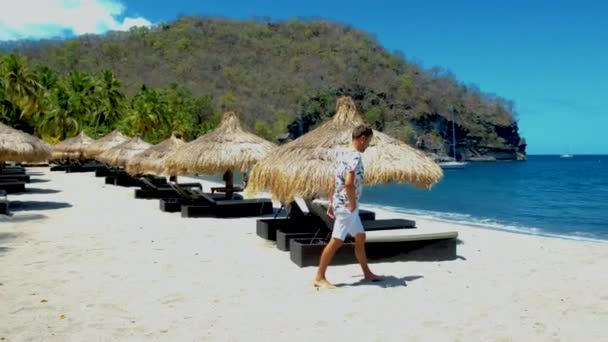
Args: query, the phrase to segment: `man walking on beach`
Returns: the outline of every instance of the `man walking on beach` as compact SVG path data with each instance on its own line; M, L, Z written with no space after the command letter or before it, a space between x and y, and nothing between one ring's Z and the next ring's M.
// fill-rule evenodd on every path
M370 271L365 251L365 242L366 236L359 216L358 203L362 192L364 172L362 160L362 154L368 147L373 137L373 131L368 125L359 125L352 130L352 147L347 150L337 152L334 188L333 194L330 194L330 202L328 208L328 215L335 219L331 240L324 249L321 256L318 270L314 282L315 287L333 288L334 287L326 278L325 274L328 266L336 252L342 245L347 235L353 236L355 240L355 254L364 274L365 281L377 281L381 278Z

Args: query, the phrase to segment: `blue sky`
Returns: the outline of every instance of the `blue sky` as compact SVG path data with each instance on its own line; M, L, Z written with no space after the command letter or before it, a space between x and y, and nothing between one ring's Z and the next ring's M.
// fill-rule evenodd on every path
M479 0L375 1L280 1L129 0L21 0L23 14L12 12L11 16L0 14L0 40L50 34L49 26L78 33L102 32L108 29L126 29L132 25L145 25L174 20L178 15L208 15L235 18L269 17L276 20L295 17L332 19L371 32L383 46L392 51L401 51L408 60L415 61L427 68L438 66L451 70L461 82L478 85L482 91L499 95L515 102L520 131L528 141L530 154L557 154L569 151L575 154L608 154L608 139L600 139L608 126L608 26L604 16L608 11L608 2L598 1ZM40 17L28 20L29 25L19 25L19 20L26 20L33 15L28 10L28 1L39 7L44 3L46 14L54 8L68 7L81 9L80 16L59 11L51 18Z

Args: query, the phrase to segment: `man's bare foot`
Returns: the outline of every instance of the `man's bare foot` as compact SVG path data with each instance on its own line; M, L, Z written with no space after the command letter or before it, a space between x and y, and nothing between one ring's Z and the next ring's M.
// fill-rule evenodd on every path
M364 275L364 279L367 281L373 282L377 282L382 280L384 279L380 276L376 275L372 273L371 273Z
M315 279L313 283L315 287L330 289L334 289L335 287L334 285L329 282L325 279L320 279L322 280Z

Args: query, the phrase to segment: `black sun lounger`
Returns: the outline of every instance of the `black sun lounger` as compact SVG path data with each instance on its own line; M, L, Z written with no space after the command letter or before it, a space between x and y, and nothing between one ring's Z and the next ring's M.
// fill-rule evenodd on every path
M6 196L6 191L2 190L0 190L0 215L8 215L9 213L9 204L10 204Z
M312 201L306 200L306 204L309 209L308 215L305 215L295 201L290 204L290 213L287 218L281 219L265 219L257 220L256 227L256 234L265 239L273 241L277 240L277 248L285 251L289 251L289 240L295 238L309 238L325 236L331 233L333 226L333 219L326 215L327 208ZM415 221L404 219L388 219L376 220L374 212L362 209L360 209L359 214L365 231L407 229L415 228L416 224ZM295 208L296 216L292 215Z
M95 177L105 177L110 176L114 174L114 171L111 169L106 166L108 165L102 164L103 165L99 166L95 169Z
M177 198L181 195L167 183L161 184L151 181L148 177L144 177L140 178L141 189L135 189L134 194L135 199L152 199L173 198ZM185 188L195 188L201 190L203 189L200 183L178 183L178 186ZM181 205L180 208L181 211Z
M0 174L0 182L14 181L21 182L29 183L30 181L30 175L26 174Z
M4 190L7 193L20 193L25 192L25 183L16 181L8 180L10 181L4 182L0 182L0 190Z
M184 187L179 184L171 183L169 185L176 195L174 197L166 198L161 198L159 201L160 210L164 212L181 212L182 205L187 205L206 204L209 202L200 198L203 190L193 189L189 187ZM225 200L225 194L212 194L206 193L205 195L215 200ZM239 194L234 194L232 199L243 199L243 197Z
M141 183L139 178L138 177L134 177L130 175L124 170L120 169L115 172L113 177L114 181L114 185L126 187L136 187L141 186ZM107 176L110 177L112 176ZM166 179L165 182L166 184Z
M20 166L12 167L14 166L10 166L8 167L4 167L0 168L0 175L12 175L25 174L26 172L25 168L24 168Z
M369 260L387 258L399 255L401 259L407 260L426 261L451 260L456 259L457 231L442 231L427 232L416 229L414 221L397 219L384 220L368 221L362 220L365 231L367 232L366 253ZM314 236L287 238L288 247L292 261L301 267L318 265L320 255L331 237L331 227L333 227L333 220L326 215L326 207L308 200L307 205L312 213L321 217L325 224ZM343 245L332 260L332 264L348 264L357 262L354 252L354 240L349 236Z
M399 234L375 237L370 233L365 244L366 254L370 262L374 260L399 256L399 261L438 261L453 260L457 258L456 250L458 233L454 231L424 233L412 228L407 234ZM327 243L327 239L307 239L295 239L291 241L290 258L294 263L301 267L318 266L320 256ZM332 259L332 265L340 265L357 263L354 251L354 242L345 242Z
M274 241L277 239L277 233L280 231L296 233L309 233L318 231L320 227L326 225L323 221L321 217L312 213L305 214L296 202L294 201L289 204L284 206L288 211L287 217L283 218L259 219L256 223L256 234L262 238L267 240ZM360 210L359 213L361 220L375 220L375 213L367 210Z
M184 198L189 198L190 203L182 203L181 208L181 217L220 217L224 218L233 217L243 217L268 215L273 213L273 207L271 199L233 199L229 200L225 199L225 195L221 195L224 199L215 197L212 195L190 189L180 187L174 184L170 185Z
M106 167L105 165L99 162L95 161L87 161L83 162L77 161L72 164L66 167L65 169L66 173L75 173L92 172L96 172L98 168L99 169L105 169Z

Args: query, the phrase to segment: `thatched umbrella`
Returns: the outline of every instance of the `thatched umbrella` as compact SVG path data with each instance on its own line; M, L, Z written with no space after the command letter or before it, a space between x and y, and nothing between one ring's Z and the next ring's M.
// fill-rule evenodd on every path
M126 167L127 172L132 175L151 174L158 175L162 174L165 168L166 160L167 157L178 149L184 146L185 142L179 138L177 134L174 133L171 137L158 144L151 147L141 153L138 154L127 162Z
M122 143L129 140L129 138L116 129L105 136L91 144L86 147L83 152L84 157L93 159L97 157L101 153Z
M251 172L247 192L254 193L266 190L271 191L274 198L283 202L289 202L297 196L312 198L319 194L329 194L334 184L336 152L340 149L349 148L352 140L351 136L353 128L364 122L357 112L354 102L350 97L340 97L337 102L337 113L333 118L316 129L291 142L281 146L266 158L254 166ZM378 184L394 182L414 184L419 187L430 187L442 177L443 173L440 167L421 152L400 141L380 132L374 130L374 136L369 147L363 155L365 171L364 184Z
M26 162L39 162L48 160L51 156L51 150L45 142L33 136L0 123L0 170L5 161Z
M97 159L113 167L124 167L129 160L138 154L141 153L151 147L152 145L142 140L140 136L137 136L111 148L103 152L97 156Z
M212 132L204 135L185 145L166 159L167 166L165 172L171 175L206 174L226 173L231 180L233 171L247 171L256 163L275 149L276 145L243 129L235 113L226 111L219 126ZM230 187L229 181L225 179L227 183L226 187Z
M66 139L53 146L52 159L80 159L83 155L85 148L96 141L88 136L82 131L79 135Z

